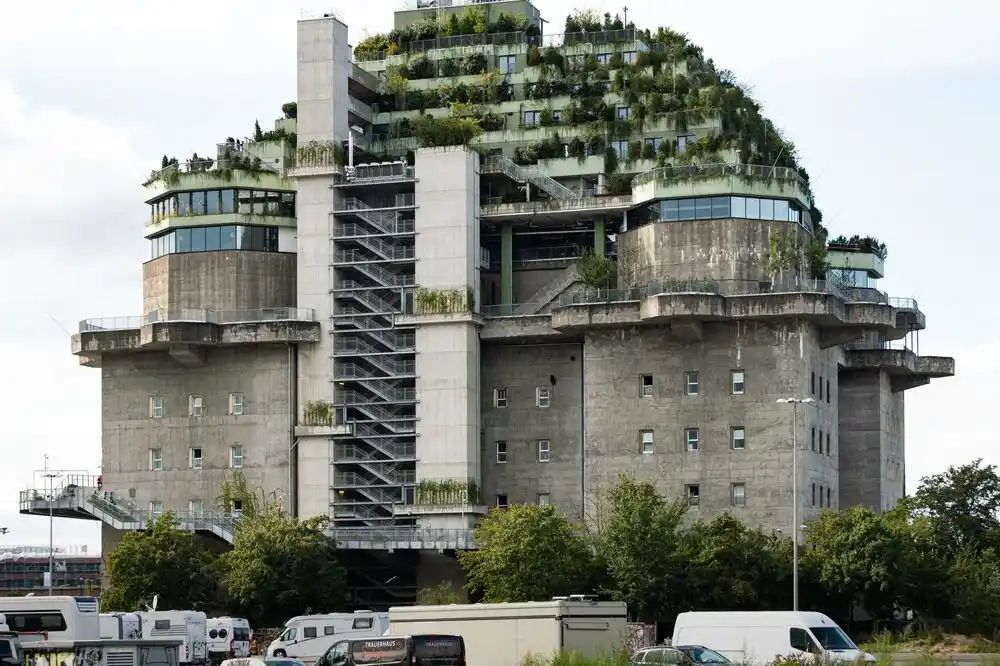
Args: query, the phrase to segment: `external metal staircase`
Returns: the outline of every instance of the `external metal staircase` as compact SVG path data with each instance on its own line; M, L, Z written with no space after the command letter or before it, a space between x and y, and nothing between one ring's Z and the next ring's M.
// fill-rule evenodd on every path
M529 183L533 184L553 198L560 199L580 199L581 194L570 189L540 171L537 165L530 167L519 166L508 157L503 155L490 155L485 158L481 168L481 173L492 174L500 174L505 175L515 182L521 184Z

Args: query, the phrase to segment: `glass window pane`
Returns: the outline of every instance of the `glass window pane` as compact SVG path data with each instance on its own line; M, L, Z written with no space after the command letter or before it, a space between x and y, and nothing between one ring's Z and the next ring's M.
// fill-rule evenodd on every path
M265 227L265 245L264 249L267 251L276 252L278 251L278 227Z
M280 215L284 217L295 217L295 193L281 193L281 202Z
M661 219L667 221L677 221L679 218L678 200L667 200L661 202Z
M683 199L678 201L678 220L691 220L695 219L695 199Z
M266 193L262 191L255 191L253 194L253 213L259 215L265 214Z
M787 221L789 218L789 205L787 201L775 200L774 203L774 220Z
M168 254L177 252L176 245L176 233L172 232L166 236L166 246L163 253Z
M206 236L205 243L205 249L208 251L215 251L221 249L221 227L215 226L217 227L209 227L205 229Z
M794 203L789 203L789 214L788 218L790 222L794 222L798 223L801 222L801 211L798 205Z
M175 231L176 243L176 252L182 253L191 251L191 229L179 229Z
M221 213L226 214L235 213L235 191L230 189L221 191Z
M250 245L250 249L255 250L265 250L264 233L264 227L255 226L250 228L251 236Z
M206 194L206 214L219 214L219 205L220 191L208 191Z
M712 200L712 218L726 218L730 217L730 201L731 197L714 197Z
M237 226L237 248L247 250L252 249L251 240L251 227L247 226Z
M157 252L158 250L159 238L154 238L150 240L150 259L154 259L158 256Z
M696 209L695 214L696 219L710 219L712 216L712 200L708 198L700 198L695 200Z
M196 252L201 252L205 251L205 228L201 227L191 229L191 251Z
M239 190L237 194L238 198L238 212L241 214L252 214L252 192L247 190Z
M229 225L221 227L221 232L220 249L225 250L237 249L237 244L236 233L237 227L233 225Z
M191 215L190 193L179 193L177 196L177 212L179 216Z
M760 199L760 220L774 220L774 201L769 199Z
M754 198L746 198L746 219L760 219L760 199Z
M191 204L192 214L197 215L204 214L205 212L206 193L203 191L191 192Z
M746 199L743 197L731 197L731 216L734 218L746 218Z

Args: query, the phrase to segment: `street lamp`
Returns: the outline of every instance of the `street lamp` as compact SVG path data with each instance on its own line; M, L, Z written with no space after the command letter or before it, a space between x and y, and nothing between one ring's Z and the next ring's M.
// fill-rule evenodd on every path
M815 404L815 400L811 398L796 398L782 398L775 401L780 404L788 404L792 405L793 416L792 421L792 441L791 445L792 451L792 510L793 568L793 611L798 611L799 603L798 564L798 544L800 528L798 518L798 472L797 453L798 449L797 438L797 413L799 404Z
M62 476L62 472L52 471L49 470L49 456L45 453L44 462L43 477L48 480L49 492L48 500L49 508L49 552L48 575L48 595L52 596L53 592L54 568L54 480Z

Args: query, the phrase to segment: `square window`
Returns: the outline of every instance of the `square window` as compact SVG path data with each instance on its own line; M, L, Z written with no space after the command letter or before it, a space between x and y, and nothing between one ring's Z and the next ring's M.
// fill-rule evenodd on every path
M317 627L313 626L307 626L303 628L303 639L313 639L317 638Z
M230 449L230 468L242 468L244 463L244 459L242 445L233 445Z
M536 440L537 462L549 462L551 453L550 446L550 441L546 439Z
M508 459L507 441L495 441L496 455L496 462L499 464L503 464L507 463Z
M523 124L526 126L535 126L540 123L541 111L531 110L533 111L525 111L523 114Z
M150 513L151 517L158 517L164 513L164 509L163 502L159 501L151 501L149 505L150 509Z
M654 390L653 375L641 375L640 380L640 389L639 396L645 398L650 398L654 396Z
M162 450L162 449L156 448L150 449L149 456L149 469L152 471L162 471L163 467Z
M829 432L827 433L826 434L826 455L831 455L831 437Z
M241 513L243 510L243 499L236 499L232 501L232 511L235 513Z
M508 499L506 493L501 493L496 495L496 506L499 508L508 508Z
M242 393L229 393L229 411L230 415L239 416L244 414L244 397Z
M189 416L194 417L201 417L203 412L203 398L199 395L189 395Z
M688 504L692 506L698 506L700 499L700 486L695 484L696 485L685 485L685 496Z
M687 145L694 143L697 139L697 137L693 135L684 135L676 137L677 147L677 154L683 153L686 149Z
M548 387L536 387L536 407L545 409L550 406L551 398L551 389Z
M599 53L596 57L596 62L601 65L607 65L610 63L611 55L610 53Z
M735 426L731 428L731 448L734 450L744 450L746 443L746 434L745 427L741 426Z
M163 417L163 400L162 396L151 396L149 400L149 417L158 419Z
M731 370L731 395L745 395L746 384L745 371L741 370Z
M686 395L698 395L700 392L700 384L698 371L687 371L685 374L685 391Z
M497 408L506 408L508 404L507 392L507 388L498 388L494 390L494 406Z
M547 506L551 504L550 497L550 493L539 493L537 496L537 504L540 506Z
M700 438L700 433L698 428L685 428L685 441L686 451L691 452L695 452L699 450Z
M203 504L202 500L189 500L188 512L195 516L201 516L203 512Z
M637 51L627 51L622 53L623 61L626 63L632 65L636 64L637 60Z
M641 433L641 450L642 454L650 454L654 453L654 434L652 430L643 430Z
M202 448L191 448L189 451L189 465L191 469L199 470L203 467Z
M630 116L630 107L626 106L622 106L617 108L617 119L621 121L622 120L628 120Z
M731 486L731 503L733 507L746 507L746 491L745 484L741 483L733 483Z
M498 56L498 67L501 74L507 74L514 73L518 70L516 67L517 61L516 55Z

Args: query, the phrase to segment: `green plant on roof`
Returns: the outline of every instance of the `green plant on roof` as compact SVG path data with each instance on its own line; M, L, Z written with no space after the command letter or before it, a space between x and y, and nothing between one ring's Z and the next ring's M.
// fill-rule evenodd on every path
M856 234L848 238L842 235L830 240L828 246L830 250L857 252L865 253L874 255L884 261L887 257L888 252L885 243L880 242L877 238L869 236L861 236Z

